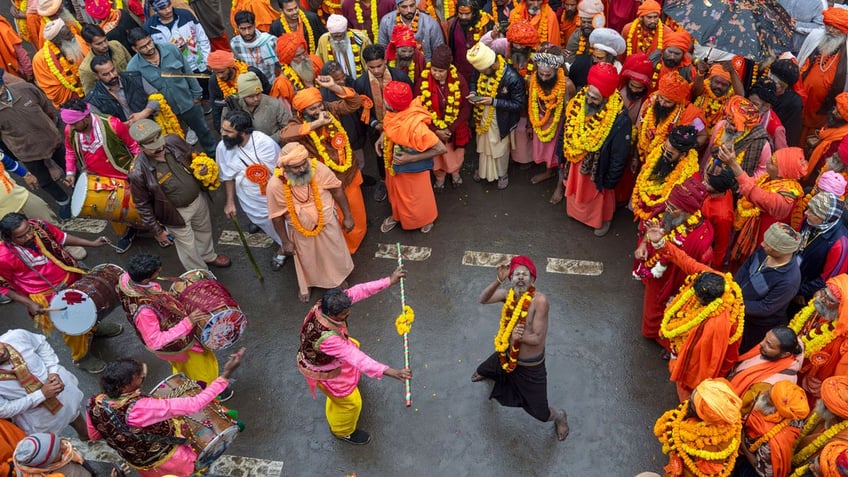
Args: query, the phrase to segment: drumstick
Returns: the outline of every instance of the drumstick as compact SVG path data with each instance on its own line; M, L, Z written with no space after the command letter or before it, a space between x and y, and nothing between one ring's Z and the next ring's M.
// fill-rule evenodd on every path
M42 308L41 311L44 312L56 312L63 311L67 310L68 307L66 306L67 307L47 308Z

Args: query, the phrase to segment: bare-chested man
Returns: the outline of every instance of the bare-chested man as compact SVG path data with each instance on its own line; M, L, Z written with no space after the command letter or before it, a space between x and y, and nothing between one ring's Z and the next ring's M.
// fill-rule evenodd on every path
M549 407L547 397L547 376L544 358L549 306L546 296L535 290L536 269L531 259L525 256L517 256L497 267L497 279L484 289L479 299L482 304L504 302L499 328L495 340L495 352L480 365L472 376L472 383L488 379L495 381L490 397L497 399L500 404L510 407L521 407L534 418L544 422L554 421L557 438L561 441L566 439L569 429L565 410ZM511 288L499 288L508 277Z

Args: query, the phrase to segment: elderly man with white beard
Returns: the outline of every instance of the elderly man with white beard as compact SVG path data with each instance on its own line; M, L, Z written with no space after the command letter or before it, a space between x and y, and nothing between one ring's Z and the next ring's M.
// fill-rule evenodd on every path
M72 98L82 98L84 94L79 77L79 66L89 52L88 46L77 36L71 31L63 20L57 19L47 23L43 28L44 45L33 57L32 65L36 83L57 109L62 104Z
M361 51L371 43L366 32L349 28L347 19L341 15L332 14L327 21L328 32L319 38L316 49L316 54L325 64L331 61L336 61L340 65L346 76L352 79L359 77L364 70L364 63L361 58Z
M846 53L846 39L848 39L848 10L832 6L823 12L824 29L823 33L809 35L799 51L799 65L801 65L801 79L804 89L807 93L803 111L803 127L801 135L802 141L817 129L823 126L827 115L835 103L835 96L845 90L846 78L845 65L839 64L844 61Z
M309 53L307 43L298 32L289 32L278 38L276 50L279 61L280 73L276 78L271 88L269 95L286 101L291 104L295 93L303 89L316 86L315 79L320 73L322 62L318 56Z

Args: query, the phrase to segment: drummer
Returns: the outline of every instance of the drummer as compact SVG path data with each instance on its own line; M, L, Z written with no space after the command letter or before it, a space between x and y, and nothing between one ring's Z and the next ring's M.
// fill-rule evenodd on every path
M39 219L29 219L22 213L7 213L0 221L0 293L25 306L30 315L46 335L55 329L48 313L44 311L49 305L50 300L59 290L72 284L85 273L64 246L101 247L109 242L102 236L93 241L67 234L54 225ZM123 332L121 325L103 321L82 336L62 335L76 366L92 374L101 373L107 364L89 352L92 337L113 337Z
M146 347L158 357L170 363L174 374L181 372L204 387L218 376L219 368L217 359L214 353L203 345L194 333L194 327L209 318L210 314L197 310L188 315L177 296L165 290L155 281L159 275L162 265L159 256L147 254L139 254L130 258L124 274L119 278L118 293L127 318ZM234 392L228 386L218 398L222 402L231 398Z
M134 158L140 151L138 144L130 135L128 127L116 117L96 114L91 112L89 104L78 98L74 98L61 105L60 115L65 125L64 135L66 176L64 181L67 186L74 188L77 171L86 171L90 174L127 181L127 173L132 164ZM112 222L115 233L123 234L115 246L117 253L125 253L131 246L137 230L124 224Z
M230 356L221 375L209 383L205 390L196 396L163 399L147 397L139 390L148 372L145 365L131 358L124 358L111 363L101 377L100 382L102 393L91 398L87 406L88 435L93 440L103 439L143 477L163 476L169 474L181 476L194 475L195 465L198 455L194 449L181 438L181 424L177 418L198 412L214 400L216 395L227 388L230 377L239 366L244 352L244 348ZM140 439L139 435L156 436L154 439Z

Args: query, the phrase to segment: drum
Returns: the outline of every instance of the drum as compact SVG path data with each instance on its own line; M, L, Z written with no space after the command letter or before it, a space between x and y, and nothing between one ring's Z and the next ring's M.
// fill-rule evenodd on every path
M200 279L189 285L179 294L179 298L185 307L186 312L190 313L196 309L210 314L205 324L196 326L195 333L199 340L210 350L226 349L236 343L246 329L248 322L238 305L224 286L217 281L209 279Z
M181 418L186 425L188 431L186 437L191 445L198 455L194 469L199 470L209 466L222 455L234 440L238 433L237 423L226 415L221 404L214 400L198 412ZM151 397L164 398L173 398L195 396L202 391L195 381L188 378L181 372L170 376L158 384L150 393Z
M203 269L193 269L181 274L178 279L176 279L170 288L171 293L178 295L189 285L199 280L204 279L216 280L216 276L211 271Z
M142 227L143 223L132 200L130 192L130 185L126 179L112 178L90 174L83 172L79 176L75 186L71 200L71 211L73 216L97 218L123 223L137 227Z
M122 268L113 264L102 264L95 267L86 275L82 277L67 288L58 292L50 301L50 307L59 311L50 311L50 317L55 327L62 332L68 335L77 336L85 334L100 320L109 314L120 302L116 287L120 276L125 272Z

